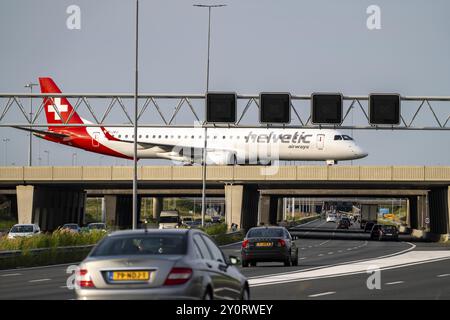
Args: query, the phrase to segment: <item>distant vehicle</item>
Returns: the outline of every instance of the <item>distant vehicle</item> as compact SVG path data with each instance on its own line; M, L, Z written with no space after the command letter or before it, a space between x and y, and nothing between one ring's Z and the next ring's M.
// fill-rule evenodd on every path
M371 221L377 221L378 213L378 205L368 204L363 204L361 205L360 216L360 227L361 229L365 229L366 222L367 223ZM370 231L371 229L367 230Z
M215 216L211 217L211 223L221 223L221 217L219 216Z
M227 258L210 237L200 230L186 229L168 229L164 230L150 229L146 230L131 230L114 232L99 242L84 261L79 266L75 280L77 285L75 291L78 299L206 299L249 299L250 295L248 281L235 266L239 261L235 256Z
M87 225L88 231L97 230L107 231L107 227L105 223L91 223Z
M165 211L161 211L159 222L159 229L164 229L177 228L181 225L181 221L179 213L177 210L169 210Z
M370 221L366 223L365 222L364 232L370 232L372 230L373 226L377 224L376 221Z
M329 222L337 222L337 215L335 214L328 214L327 218L326 219L327 224Z
M200 228L201 226L201 221L187 221L182 224L188 228Z
M390 240L398 240L398 236L399 234L398 230L396 226L388 225L375 224L372 228L370 236L372 240L385 240L383 239Z
M194 221L193 217L181 217L182 224L183 223L190 222Z
M66 224L65 224L60 228L63 230L67 230L72 232L76 232L77 233L81 231L81 229L78 224L70 223Z
M9 239L14 239L20 237L30 237L41 233L39 226L36 224L15 224L10 230L7 237Z
M343 217L345 218L341 218L338 223L337 228L338 229L349 229L351 225L351 222L349 218Z
M284 262L285 266L298 266L298 249L290 234L286 228L277 226L252 227L247 233L242 244L241 254L242 260L242 267L246 267L254 265L258 262L271 262L275 261Z

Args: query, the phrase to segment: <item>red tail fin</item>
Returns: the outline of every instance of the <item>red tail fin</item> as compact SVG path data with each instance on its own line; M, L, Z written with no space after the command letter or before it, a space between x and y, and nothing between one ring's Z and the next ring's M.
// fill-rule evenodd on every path
M58 127L51 127L51 124L60 124L65 123L76 124L80 124L84 123L77 113L73 112L73 108L69 101L64 97L58 98L60 97L45 97L44 100L45 104L44 106L47 122L49 125L49 129L52 129L58 131ZM40 85L41 89L41 93L62 93L58 87L51 78L39 78ZM66 120L70 117L69 121Z

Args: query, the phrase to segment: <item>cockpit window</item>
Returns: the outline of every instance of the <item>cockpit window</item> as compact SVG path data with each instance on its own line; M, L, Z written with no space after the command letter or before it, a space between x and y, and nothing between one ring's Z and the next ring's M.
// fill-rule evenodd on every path
M334 140L342 140L342 136L338 135L335 135L334 138Z
M344 140L353 140L350 136L346 135L344 135L342 136Z

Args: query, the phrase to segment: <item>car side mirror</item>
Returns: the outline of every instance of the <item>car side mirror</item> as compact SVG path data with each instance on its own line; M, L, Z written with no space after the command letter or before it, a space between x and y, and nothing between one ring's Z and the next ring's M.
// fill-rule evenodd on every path
M229 256L229 264L232 265L238 265L240 262L239 258L238 258L235 256Z

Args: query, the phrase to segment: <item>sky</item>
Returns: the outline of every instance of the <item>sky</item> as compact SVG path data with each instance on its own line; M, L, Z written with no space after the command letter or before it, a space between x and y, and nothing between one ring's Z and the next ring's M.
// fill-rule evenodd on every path
M208 10L194 7L194 3L216 4L223 3L228 6L212 10L210 90L254 94L264 91L281 91L302 96L317 92L341 92L345 95L366 95L371 92L397 92L405 96L450 96L450 2L445 0L426 1L422 0L304 0L225 0L221 1L157 0L140 0L139 91L143 93L205 93ZM28 93L24 85L43 76L51 76L65 93L132 93L134 89L134 46L135 0L1 0L0 8L0 93ZM370 156L351 162L355 165L450 165L449 131L402 131L346 130ZM33 138L33 164L71 165L72 161L79 165L130 165L129 161L99 155ZM0 128L0 165L27 165L27 133L10 128ZM370 5L377 5L381 10L381 29L369 30L366 24L369 15L365 12ZM77 5L81 11L81 29L67 29L66 22L70 15L66 11L70 5ZM176 120L175 124L193 124L194 118L185 105ZM450 113L450 102L433 104L439 117L445 120ZM422 111L417 118L417 125L434 125L430 112ZM410 119L418 105L414 103L404 103L401 108ZM356 110L349 116L347 124L364 122L360 111ZM122 123L126 120L118 109L107 119L112 123ZM153 110L142 118L145 123L162 123ZM105 110L107 102L95 100L90 102L99 115ZM253 106L244 122L257 124L257 108ZM163 160L142 160L141 165L171 164ZM167 117L173 110L174 104L163 101L162 106ZM298 104L300 114L307 115L310 105ZM2 121L17 121L20 115L12 114ZM0 98L0 113L5 108L6 100ZM89 119L87 110L80 110L81 115ZM197 105L200 115L203 106Z

